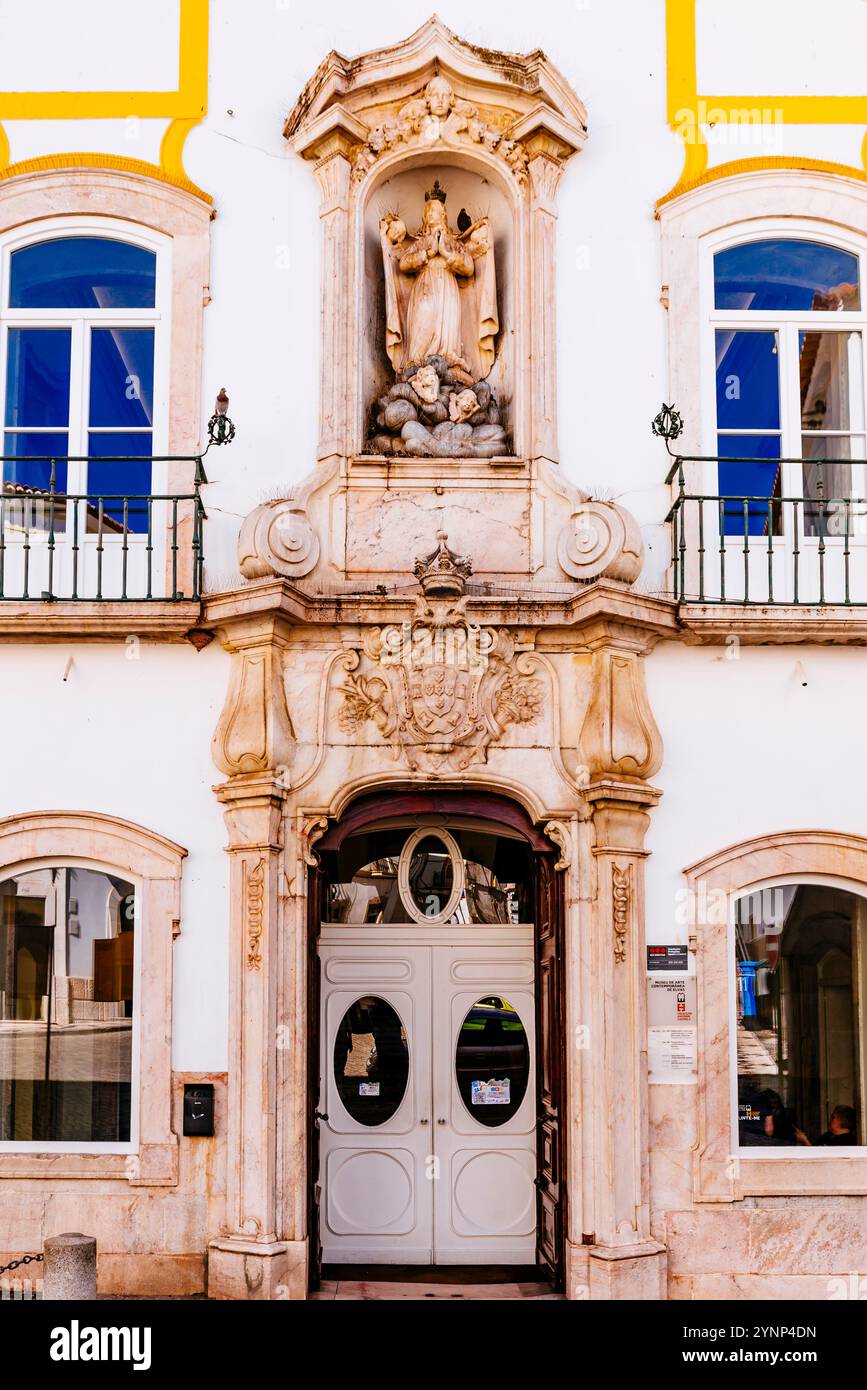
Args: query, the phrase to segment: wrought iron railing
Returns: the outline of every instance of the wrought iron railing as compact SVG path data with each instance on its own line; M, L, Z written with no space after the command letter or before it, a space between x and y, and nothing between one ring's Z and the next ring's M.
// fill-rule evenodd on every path
M49 478L47 489L14 482L0 484L0 602L24 600L102 602L198 601L203 593L205 512L200 489L207 481L201 456L100 456L99 463L193 464L193 490L182 493L70 493L57 487L58 465L88 461L80 456L28 457L1 455L4 475L8 465L42 465Z
M666 481L678 490L666 519L671 526L672 558L672 596L681 602L754 605L837 606L867 607L867 497L825 495L822 483L825 464L839 466L840 459L808 459L816 490L809 495L717 494L687 491L684 464L719 463L715 457L684 456L675 461ZM728 457L723 462L764 463L768 460ZM805 460L780 459L780 464L804 464Z
M653 424L653 432L664 439L672 462L665 482L677 490L666 519L671 529L671 579L668 591L678 602L717 605L823 607L867 607L867 498L829 486L839 479L840 466L867 467L867 460L820 457L780 458L675 454L669 444L683 432L682 418L674 408L665 405ZM775 467L771 486L753 493L704 492L688 485L693 476L719 475L720 465ZM782 490L785 477L795 480L789 496Z

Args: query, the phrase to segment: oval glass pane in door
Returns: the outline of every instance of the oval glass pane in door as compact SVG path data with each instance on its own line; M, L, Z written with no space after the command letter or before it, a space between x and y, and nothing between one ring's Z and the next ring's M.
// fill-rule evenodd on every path
M405 1094L409 1070L409 1056L406 1032L397 1013L391 1005L378 996L364 996L353 1003L343 1016L335 1038L333 1063L336 1086L343 1105L354 1120L366 1126L378 1126L390 1119L398 1110Z
M527 1036L520 1017L508 1001L497 995L489 995L477 1000L464 1019L457 1041L455 1064L457 1085L465 1106L473 1119L486 1126L496 1127L504 1124L517 1113L526 1092L529 1078L530 1056Z

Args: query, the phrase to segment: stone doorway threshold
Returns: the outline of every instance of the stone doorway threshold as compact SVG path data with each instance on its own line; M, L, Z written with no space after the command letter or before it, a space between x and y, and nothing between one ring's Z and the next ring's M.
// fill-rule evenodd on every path
M312 1301L477 1301L532 1300L561 1301L564 1295L552 1292L550 1284L540 1279L538 1270L533 1267L450 1266L422 1267L416 1266L324 1265L320 1290L310 1295Z

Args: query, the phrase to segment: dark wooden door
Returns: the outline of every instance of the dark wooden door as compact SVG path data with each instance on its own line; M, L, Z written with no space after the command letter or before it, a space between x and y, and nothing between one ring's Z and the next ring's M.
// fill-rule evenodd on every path
M310 867L308 878L308 934L307 1037L308 1097L307 1154L309 1181L308 1186L308 1238L309 1282L311 1291L319 1288L321 1277L320 1201L321 1185L319 1166L320 1033L320 963L318 946L323 906L323 874L319 866Z
M565 1109L564 1102L565 1068L564 1005L562 983L562 877L553 869L553 854L536 854L536 938L537 1026L538 1163L537 1168L537 1262L546 1269L556 1289L563 1288L565 1218Z

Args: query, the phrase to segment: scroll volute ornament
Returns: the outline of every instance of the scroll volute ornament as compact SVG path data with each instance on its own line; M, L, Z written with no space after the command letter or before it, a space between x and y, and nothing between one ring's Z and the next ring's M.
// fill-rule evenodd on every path
M589 580L604 577L632 584L641 574L644 553L639 524L627 510L612 502L596 500L588 500L575 506L570 518L561 529L557 542L558 560L565 573L576 579Z
M588 769L591 780L608 777L648 779L660 768L663 751L662 739L650 709L646 689L642 656L634 651L604 647L593 653L590 698L580 736L581 761Z
M233 650L231 676L226 701L212 741L212 757L217 767L229 776L283 771L292 759L295 743L285 695L282 648L268 641Z

